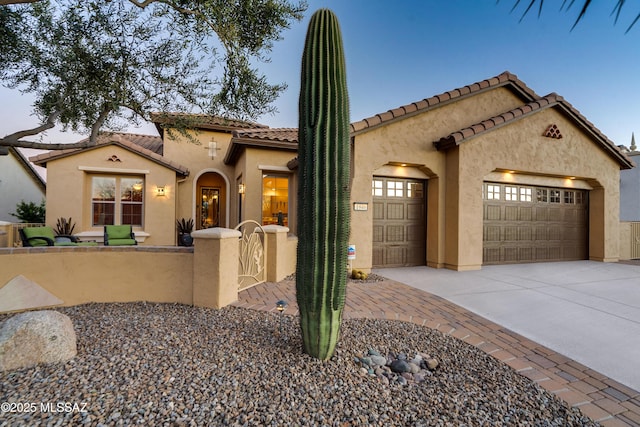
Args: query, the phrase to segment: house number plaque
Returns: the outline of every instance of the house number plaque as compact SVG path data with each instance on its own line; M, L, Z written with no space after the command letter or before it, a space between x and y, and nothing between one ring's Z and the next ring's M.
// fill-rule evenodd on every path
M368 203L358 202L354 202L353 206L353 210L356 211L367 211L368 209Z

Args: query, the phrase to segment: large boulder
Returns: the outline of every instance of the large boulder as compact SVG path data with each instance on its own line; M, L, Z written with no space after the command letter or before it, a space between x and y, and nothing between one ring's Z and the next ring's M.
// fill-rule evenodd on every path
M0 325L0 371L13 370L36 365L42 363L50 363L63 362L72 358L77 354L76 337L73 325L69 317L56 311L47 310L29 312L18 314L8 319Z

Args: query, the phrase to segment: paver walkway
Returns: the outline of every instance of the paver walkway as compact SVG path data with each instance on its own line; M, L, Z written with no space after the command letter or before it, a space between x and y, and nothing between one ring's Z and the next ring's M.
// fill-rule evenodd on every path
M377 318L404 321L433 328L464 341L481 349L514 369L565 401L568 405L578 407L585 414L605 426L640 426L640 393L589 368L450 302L434 295L391 280L373 283L349 283L344 318ZM275 301L282 300L288 301L287 314L298 315L298 309L295 297L295 282L286 280L278 283L264 283L240 292L238 301L234 306L265 311L275 311Z

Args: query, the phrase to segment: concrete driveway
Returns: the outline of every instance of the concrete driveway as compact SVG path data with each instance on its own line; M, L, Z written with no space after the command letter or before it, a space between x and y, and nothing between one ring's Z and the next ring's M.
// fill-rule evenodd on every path
M439 296L552 349L640 392L640 265L586 261L567 262L488 266L476 271L461 272L423 267L376 269L375 273Z

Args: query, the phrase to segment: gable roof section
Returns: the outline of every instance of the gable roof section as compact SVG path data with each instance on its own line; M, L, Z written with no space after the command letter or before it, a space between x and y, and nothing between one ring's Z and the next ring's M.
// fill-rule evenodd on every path
M572 121L580 128L591 136L596 143L608 154L620 163L621 169L629 169L634 167L634 162L629 158L610 140L565 99L554 92L544 97L540 98L502 114L487 119L481 122L454 132L433 143L437 150L446 150L459 145L477 136L511 123L548 108L556 108L566 117Z
M46 192L46 184L44 180L40 174L35 170L30 162L24 156L20 151L13 147L8 147L8 151L9 155L13 155L18 161L24 169L26 173L30 176L41 191Z
M189 169L167 159L153 150L162 151L162 139L156 136L122 133L106 133L100 135L95 146L84 148L53 151L36 156L29 159L35 164L46 166L47 162L74 155L87 151L111 145L115 145L125 149L172 170L182 176L189 176Z
M244 148L249 147L295 151L298 149L298 129L294 128L268 128L264 129L238 130L233 132L232 140L224 160L225 164L234 164L238 159Z
M432 109L499 87L506 87L521 98L525 102L530 102L540 97L514 74L506 71L497 76L487 79L428 98L387 111L359 121L351 124L351 135L353 136L373 129L380 126L388 124L395 121L405 119Z
M173 113L158 112L149 114L152 121L162 136L165 127L176 127L209 130L215 130L230 133L238 129L255 129L268 128L268 126L252 122L222 117L203 114Z

